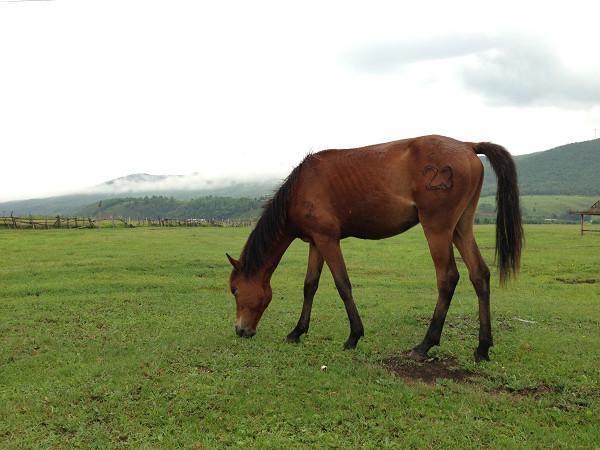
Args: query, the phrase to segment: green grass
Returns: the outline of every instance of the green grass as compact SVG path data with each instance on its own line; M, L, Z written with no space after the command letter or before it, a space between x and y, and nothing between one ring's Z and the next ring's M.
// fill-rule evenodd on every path
M490 362L477 365L470 360L477 340L477 303L463 264L459 266L462 276L449 313L441 344L432 354L457 358L459 366L479 376L467 384L438 378L437 384L406 383L382 367L381 360L399 355L421 340L436 300L433 268L421 228L385 241L346 240L342 245L367 334L354 352L340 350L348 332L347 317L326 268L315 301L311 330L298 346L282 343L299 316L307 246L297 241L286 254L273 279L274 298L252 340L234 336L234 301L227 288L229 269L224 253L238 254L250 229L184 228L0 232L0 448L248 448L426 448L598 448L600 441L600 235L579 236L577 226L526 226L526 245L520 280L502 291L493 281L492 305L495 340ZM494 227L479 226L476 233L486 260L492 261ZM513 395L503 390L543 387L539 395Z
M589 196L563 195L524 195L520 197L521 203L521 208L524 221L530 223L543 223L547 219L552 219L562 222L579 222L580 218L578 215L569 214L570 211L586 210L597 201L599 197ZM496 218L495 210L496 206L495 200L495 196L480 197L478 215L481 219L486 218ZM586 216L586 222L590 217ZM598 222L598 216L594 217Z

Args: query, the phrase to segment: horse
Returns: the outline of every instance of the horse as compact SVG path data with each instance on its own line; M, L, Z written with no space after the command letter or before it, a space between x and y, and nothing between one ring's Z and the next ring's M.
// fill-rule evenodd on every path
M312 306L324 263L328 266L347 313L350 325L350 334L344 345L344 349L353 349L364 334L364 328L352 294L352 289L339 241L348 237L376 240L397 235L421 223L435 268L438 296L436 306L424 339L409 352L414 360L425 360L431 347L439 344L445 320L459 277L454 255L454 245L459 250L478 299L479 313L479 343L473 354L476 361L489 360L489 349L493 344L490 313L490 271L481 255L474 236L473 225L484 174L479 154L487 157L497 177L496 260L501 286L518 273L523 239L516 168L510 153L502 146L487 142L478 143L464 142L438 135L431 135L357 148L324 150L307 156L292 171L264 207L262 214L249 236L238 260L226 254L233 269L228 283L236 302L236 334L242 337L254 336L260 319L272 298L270 280L284 253L294 239L299 238L309 244L308 263L304 284L304 302L299 320L285 340L298 344L301 335L308 332Z

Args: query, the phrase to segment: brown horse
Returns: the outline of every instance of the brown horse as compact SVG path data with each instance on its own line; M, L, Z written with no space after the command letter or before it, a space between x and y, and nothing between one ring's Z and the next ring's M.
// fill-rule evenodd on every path
M249 338L256 333L257 324L272 298L270 279L287 248L296 237L310 243L307 271L304 286L304 303L298 323L286 338L290 342L299 342L299 337L308 330L313 298L316 293L324 261L329 267L350 320L350 335L344 345L346 349L354 348L365 331L353 298L351 286L340 247L340 240L351 236L364 239L379 239L397 235L421 222L434 264L437 278L438 300L425 339L410 352L414 359L424 359L432 346L439 344L445 319L459 276L454 257L453 244L457 247L469 271L469 276L479 300L479 344L475 352L475 360L488 360L489 347L493 345L490 316L490 272L480 253L473 234L473 223L483 179L483 166L477 154L486 155L496 174L498 183L497 195L496 252L501 283L518 272L523 234L521 223L516 168L510 155L503 147L489 143L468 143L441 136L426 136L354 149L327 150L307 156L291 173L266 205L262 215L247 240L239 261L227 256L233 268L230 278L230 287L237 304L236 334Z

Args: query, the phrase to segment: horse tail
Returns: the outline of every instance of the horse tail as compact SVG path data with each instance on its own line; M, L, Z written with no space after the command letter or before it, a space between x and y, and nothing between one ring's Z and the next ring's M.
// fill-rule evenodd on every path
M497 211L496 228L496 241L495 252L500 278L500 283L505 284L508 278L516 276L519 269L522 246L524 235L521 220L521 215L516 167L513 159L508 151L502 146L487 142L475 144L474 153L486 155L497 177L496 207Z

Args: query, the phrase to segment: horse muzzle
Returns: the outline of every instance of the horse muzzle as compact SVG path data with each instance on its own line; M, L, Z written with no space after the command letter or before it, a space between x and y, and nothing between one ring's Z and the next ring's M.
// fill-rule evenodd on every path
M256 330L254 329L247 328L236 325L235 328L236 334L240 337L244 337L248 338L253 336L256 334Z

